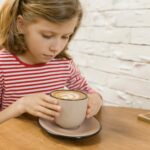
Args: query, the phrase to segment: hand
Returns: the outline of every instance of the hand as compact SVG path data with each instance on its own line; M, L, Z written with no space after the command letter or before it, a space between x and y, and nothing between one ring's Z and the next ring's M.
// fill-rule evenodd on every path
M23 97L16 102L20 105L21 110L20 108L21 113L26 113L24 112L31 114L31 115L39 117L52 121L56 118L55 117L59 116L60 109L61 109L59 105L58 106L58 102L57 99L53 98L50 96L43 93L39 93L41 94L34 94L28 95L24 97Z
M88 94L88 100L89 98L88 103L88 105L86 117L89 118L97 114L99 111L102 105L102 98L98 93L94 93L92 94Z

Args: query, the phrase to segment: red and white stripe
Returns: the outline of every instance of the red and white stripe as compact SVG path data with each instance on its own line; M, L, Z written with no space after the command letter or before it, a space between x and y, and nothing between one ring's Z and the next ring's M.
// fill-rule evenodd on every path
M36 93L40 93L43 92L47 94L54 90L59 89L66 87L70 89L74 89L81 90L88 93L93 92L94 90L88 86L87 82L78 69L74 63L73 60L66 60L54 59L46 64L40 65L29 65L25 64L20 61L13 55L8 52L4 51L0 51L0 103L1 109L3 109L7 107L19 98L28 94Z

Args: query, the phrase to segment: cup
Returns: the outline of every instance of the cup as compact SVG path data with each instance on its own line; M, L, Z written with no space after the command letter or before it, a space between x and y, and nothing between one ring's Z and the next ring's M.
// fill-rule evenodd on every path
M80 91L74 90L58 90L51 92L50 95L55 98L58 99L59 103L59 104L61 107L61 109L60 116L55 119L55 123L61 127L64 128L69 128L67 129L75 128L79 127L83 122L86 116L87 105L88 103L88 98L86 94Z

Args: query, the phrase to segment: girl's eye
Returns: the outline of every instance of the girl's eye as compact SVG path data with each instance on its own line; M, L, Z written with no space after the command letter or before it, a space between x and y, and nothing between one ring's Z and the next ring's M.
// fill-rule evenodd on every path
M62 37L62 39L68 40L70 37L71 36L66 36Z
M53 36L50 35L42 35L44 38L49 39Z

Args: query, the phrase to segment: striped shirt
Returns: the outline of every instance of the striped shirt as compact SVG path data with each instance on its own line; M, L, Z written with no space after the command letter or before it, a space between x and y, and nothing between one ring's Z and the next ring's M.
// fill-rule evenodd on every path
M68 60L54 59L49 62L46 64L31 65L27 64L24 63L15 56L3 50L4 51L0 51L0 110L4 109L14 102L18 99L28 94L37 93L44 93L48 94L52 91L58 89L60 89L66 87L69 89L74 90L80 90L87 93L90 93L94 91L88 84L86 80L81 74L79 70L73 61L74 60Z

